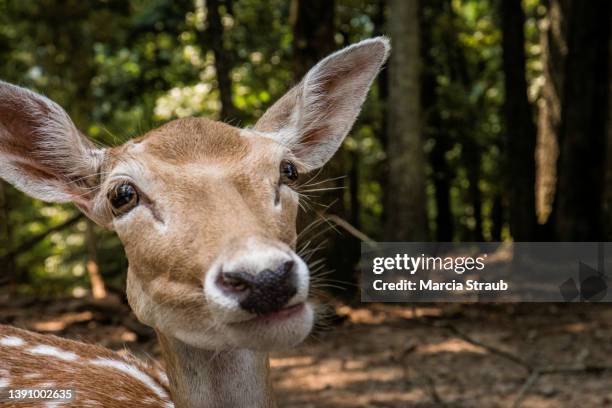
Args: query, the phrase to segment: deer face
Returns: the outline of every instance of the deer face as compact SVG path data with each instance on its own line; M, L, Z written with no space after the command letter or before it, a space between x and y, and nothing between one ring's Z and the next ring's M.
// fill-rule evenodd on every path
M188 118L172 122L152 132L136 143L129 143L115 152L116 162L104 184L106 203L115 214L111 224L124 244L130 264L128 276L128 294L131 305L141 320L194 346L217 348L225 346L263 348L268 345L287 346L304 338L312 326L313 312L308 302L308 267L293 251L296 237L295 224L299 196L292 188L302 165L290 150L271 138L204 119Z
M240 348L268 350L291 346L303 340L312 328L313 312L308 300L309 267L295 254L298 195L293 188L299 175L320 167L331 158L354 123L371 83L387 56L388 42L380 38L362 42L331 55L315 66L302 81L268 110L252 129L239 129L222 123L196 118L178 119L119 147L99 150L81 135L61 108L46 98L15 86L0 82L0 176L34 197L55 202L72 201L94 221L116 231L124 245L129 262L127 293L130 304L140 320L164 334L196 347L217 349Z

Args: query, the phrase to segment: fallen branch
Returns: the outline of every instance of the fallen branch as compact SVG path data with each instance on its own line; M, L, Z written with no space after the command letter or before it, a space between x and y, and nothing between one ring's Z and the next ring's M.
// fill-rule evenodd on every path
M321 216L347 231L347 232L363 242L374 248L378 248L374 240L342 218L336 215L325 215L321 214Z
M451 332L463 340L473 345L484 349L491 353L513 362L523 367L530 373L534 372L534 367L530 363L518 356L489 344L487 344L475 339L463 332L453 325L445 323L438 326Z
M528 393L542 376L552 374L559 374L592 373L601 373L607 371L612 371L612 365L584 364L576 364L578 365L558 366L552 366L535 368L523 384L516 399L512 405L512 408L519 408Z
M528 377L522 386L515 400L512 405L512 408L519 408L526 396L529 391L535 384L538 380L541 375L536 369Z
M56 226L52 227L45 231L37 235L22 243L7 253L0 259L0 263L4 264L6 262L11 258L18 256L18 255L31 249L39 243L43 241L46 237L53 233L60 231L71 226L79 221L83 216L82 214L78 214L71 218Z

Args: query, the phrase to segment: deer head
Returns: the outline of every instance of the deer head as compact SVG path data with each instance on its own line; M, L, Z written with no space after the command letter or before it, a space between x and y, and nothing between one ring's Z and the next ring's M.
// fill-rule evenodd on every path
M303 340L311 330L314 311L308 302L309 268L295 252L298 194L292 189L300 176L324 165L335 153L353 124L374 78L387 57L389 47L386 39L378 38L361 42L330 55L311 69L303 80L269 109L253 128L240 129L222 123L200 118L178 119L118 147L98 148L78 131L64 110L46 97L0 81L0 176L34 198L52 202L73 202L96 223L116 231L124 246L129 262L127 290L129 302L138 318L165 336L176 339L192 347L207 349L242 348L268 350L291 346Z

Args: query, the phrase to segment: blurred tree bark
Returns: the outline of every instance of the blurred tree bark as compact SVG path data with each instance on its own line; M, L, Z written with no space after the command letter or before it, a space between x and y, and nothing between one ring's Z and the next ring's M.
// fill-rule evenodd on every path
M361 220L360 215L361 211L360 192L360 170L361 166L360 153L357 149L348 152L347 156L350 161L350 168L348 176L349 182L349 200L350 216L348 221L357 229L361 229Z
M434 143L429 156L432 172L432 177L435 193L435 240L439 242L449 242L453 240L454 228L451 207L450 191L453 173L446 158L447 153L451 147L452 143L448 130L444 128L439 105L440 101L437 94L437 73L438 69L435 58L432 54L435 31L438 20L445 12L445 0L437 0L422 4L420 16L422 37L421 48L421 53L424 64L422 79L422 100L424 123L424 137L433 139Z
M543 76L544 82L538 102L538 126L536 156L536 211L539 224L549 225L548 220L555 217L550 217L553 207L557 178L557 162L559 153L558 138L560 128L564 67L567 54L566 31L566 23L563 10L566 0L550 0L547 13L540 21L540 43L542 51Z
M503 198L501 192L496 192L493 198L491 213L491 241L496 242L502 241L502 231L504 223Z
M293 58L293 71L296 82L302 79L307 72L312 67L320 60L335 50L335 43L334 39L335 29L335 0L294 0L292 4L291 15L293 30L293 45L294 49Z
M389 169L388 187L389 191L386 204L386 230L385 239L392 241L424 241L428 239L425 186L425 161L421 128L420 75L421 64L420 51L419 2L415 0L390 0L388 27L393 46L393 50L389 64L388 143L387 154Z
M603 204L604 202L604 212L605 222L604 239L609 241L612 236L612 78L609 79L608 112L607 144L606 159L606 174ZM608 61L609 67L612 67L612 34L608 40L609 46L609 50Z
M469 184L468 191L474 222L473 228L470 228L470 240L480 242L484 242L483 228L482 205L482 194L480 189L481 171L481 154L480 147L473 139L467 136L463 145L463 149L462 156L464 160L467 176Z
M531 106L527 94L527 85L525 69L525 40L524 31L525 15L519 0L502 0L501 5L504 84L505 93L504 112L506 139L505 153L506 157L506 176L508 188L509 223L511 233L515 241L529 241L535 238L536 223L535 202L535 163L536 129L533 118Z
M567 6L564 11L567 19L567 57L563 79L561 118L559 137L560 154L559 156L555 222L559 240L570 241L600 240L602 236L604 176L605 174L606 128L608 124L609 69L611 2L607 0L588 2L573 0L567 0Z
M88 259L86 265L88 276L89 276L93 299L102 299L106 297L107 293L105 284L99 269L98 258L98 242L95 230L95 224L89 218L86 222L86 232L87 254Z
M478 98L474 103L466 103L467 109L460 115L451 115L451 119L445 125L451 128L455 135L456 140L462 144L461 161L465 169L468 182L467 196L471 209L471 215L474 221L473 225L468 225L466 239L478 242L484 242L482 206L482 193L480 187L482 171L482 148L476 136L477 130L478 116L483 110L483 98ZM448 0L443 3L443 12L450 17L449 22L443 32L443 37L445 46L448 74L452 83L462 86L462 92L465 97L473 93L474 80L469 70L464 48L460 40L460 29L457 22L457 15L453 8L452 1ZM449 188L452 180L448 179ZM450 146L443 153L445 154L449 150ZM444 132L450 132L446 128ZM450 212L450 203L448 204Z
M380 143L382 150L386 152L388 147L388 111L389 89L388 69L385 65L376 79L380 109L380 125L378 131L377 137ZM372 18L374 26L373 32L374 36L380 36L387 33L387 29L388 7L387 0L378 0L375 13ZM380 184L381 196L381 202L385 204L388 200L389 190L387 184L389 170L387 160L381 160L375 170L375 176ZM383 204L381 215L381 230L377 231L380 235L384 234L384 227L387 217L387 208ZM384 237L380 236L381 240Z
M430 160L432 168L432 175L435 192L436 215L435 220L436 228L435 239L439 242L452 242L454 233L450 194L451 182L451 170L446 159L446 154L450 147L450 144L447 136L443 130L441 130L435 140L435 144L430 153Z
M214 54L214 62L221 105L220 119L225 121L238 119L238 113L232 98L232 82L231 78L232 60L224 46L223 40L224 34L224 29L221 16L219 9L222 1L218 0L207 0L208 34L210 45ZM232 7L228 6L225 9L229 11Z

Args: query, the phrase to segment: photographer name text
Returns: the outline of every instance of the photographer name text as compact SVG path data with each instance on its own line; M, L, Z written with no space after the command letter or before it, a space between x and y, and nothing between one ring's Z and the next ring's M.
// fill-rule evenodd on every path
M419 280L418 282L407 280L401 280L397 282L386 282L382 280L375 280L373 283L374 290L379 291L506 291L509 284L502 279L496 282L480 282L476 280L468 280L464 282L453 280L449 282L439 282L431 280Z
M485 269L487 254L475 257L467 256L449 256L445 257L420 255L415 257L407 254L397 254L389 257L377 257L372 260L372 273L379 276L389 271L404 273L411 276L421 272L451 272L461 276L466 272L481 272ZM415 280L401 279L388 282L382 279L377 279L372 282L372 286L375 291L507 291L509 286L503 279L492 282L474 279L461 280L457 279L438 281L424 278Z

